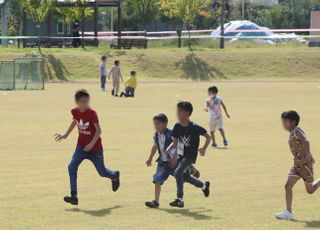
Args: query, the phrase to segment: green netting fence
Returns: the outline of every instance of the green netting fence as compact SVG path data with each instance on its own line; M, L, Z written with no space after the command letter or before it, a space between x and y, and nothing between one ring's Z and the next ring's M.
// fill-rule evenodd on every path
M12 61L4 61L0 62L0 90L44 90L45 71L44 70L44 61L42 58L28 57L21 58L17 58Z

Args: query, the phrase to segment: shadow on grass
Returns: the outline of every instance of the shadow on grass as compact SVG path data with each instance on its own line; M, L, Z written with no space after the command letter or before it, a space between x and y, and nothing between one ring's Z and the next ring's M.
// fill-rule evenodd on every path
M46 65L50 78L51 79L53 79L53 75L55 75L57 79L65 81L67 81L67 79L66 75L70 74L69 73L69 72L60 59L56 58L54 55L50 54L48 54L45 59ZM49 68L49 63L51 66L51 68ZM54 72L53 74L51 71L51 70Z
M303 227L308 228L320 228L320 222L319 220L316 220L312 221L298 221L304 223L305 223L305 226Z
M184 74L183 78L185 78L195 80L200 80L221 79L226 79L226 76L218 69L212 66L211 66L205 61L199 58L196 54L192 52L192 53L188 54L185 58L176 63L175 64L176 68L180 68L183 70Z
M160 209L158 210L164 211L170 214L177 214L181 216L188 217L192 218L196 220L204 220L217 219L221 219L218 217L213 217L206 214L204 214L213 211L211 210L206 210L192 211L189 209Z
M103 217L111 214L112 210L118 209L123 207L122 206L116 205L116 206L108 208L97 210L83 210L78 208L66 209L66 211L71 212L77 212L82 213L93 216L98 217Z

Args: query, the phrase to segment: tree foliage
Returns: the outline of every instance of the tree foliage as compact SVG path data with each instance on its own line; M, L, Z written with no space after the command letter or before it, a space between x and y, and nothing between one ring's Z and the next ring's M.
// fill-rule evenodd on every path
M28 18L38 24L42 23L46 18L50 10L53 9L54 6L56 1L52 0L22 0L22 5L25 12Z
M84 0L77 0L78 6L76 7L58 7L57 6L56 11L64 17L64 21L67 23L71 23L75 20L79 20L79 21L85 18L90 17L92 16L94 12L93 8L89 7L88 6L87 2ZM66 1L70 1L74 2L72 0L68 0Z

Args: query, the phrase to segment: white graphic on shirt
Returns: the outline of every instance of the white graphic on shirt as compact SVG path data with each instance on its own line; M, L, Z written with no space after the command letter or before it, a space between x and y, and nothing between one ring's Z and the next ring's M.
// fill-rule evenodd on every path
M178 143L177 150L178 154L181 156L185 155L184 154L184 148L186 147L190 147L190 144L191 136L185 137L187 136L180 136Z
M86 135L91 135L91 132L90 131L86 131L87 127L88 128L90 124L89 122L84 123L82 119L80 119L79 123L77 120L76 122L78 126L79 130L79 133Z

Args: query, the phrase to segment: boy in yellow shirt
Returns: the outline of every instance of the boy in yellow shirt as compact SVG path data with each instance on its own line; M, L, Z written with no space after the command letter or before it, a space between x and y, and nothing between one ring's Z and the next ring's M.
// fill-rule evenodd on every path
M125 92L122 92L120 96L121 97L134 97L135 95L135 90L137 86L137 80L136 73L137 75L136 71L131 71L130 76L130 78L126 81L125 86Z

